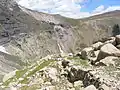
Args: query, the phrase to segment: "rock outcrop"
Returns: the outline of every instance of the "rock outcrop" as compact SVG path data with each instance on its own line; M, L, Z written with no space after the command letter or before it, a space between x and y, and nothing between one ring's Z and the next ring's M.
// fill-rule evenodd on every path
M111 63L112 65L116 65L114 64L113 63L115 58L118 62L119 60L120 55L119 44L119 35L114 36L116 37L112 37L108 38L108 41L107 39L103 42L102 43L98 41L99 42L97 42L92 45L90 46L92 47L88 47L84 49L80 52L79 53L79 57L80 55L83 59L87 59L90 60L92 64L98 63L96 64L100 63L99 64L101 63L101 65L107 65Z

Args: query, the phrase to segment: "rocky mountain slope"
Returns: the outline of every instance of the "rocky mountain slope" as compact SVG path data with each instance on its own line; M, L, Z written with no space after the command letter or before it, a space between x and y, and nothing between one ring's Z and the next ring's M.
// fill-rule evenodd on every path
M120 35L115 36L117 37L112 37L103 42L98 42L94 44L93 44L89 47L84 48L82 51L76 54L74 54L70 53L70 54L50 55L44 58L43 58L30 66L27 67L21 70L17 70L8 74L4 76L3 81L1 84L1 88L7 90L119 90L120 88L120 62Z
M1 80L6 73L26 67L30 65L34 62L42 60L41 58L46 57L44 56L50 55L64 53L74 53L79 52L83 48L87 46L89 46L93 43L99 40L102 40L113 35L113 28L115 24L116 24L120 25L120 19L119 14L120 16L120 11L116 11L84 19L77 19L66 18L59 15L51 15L30 10L20 6L14 1L12 0L0 0L0 44L2 48L0 48L0 75ZM3 47L5 52L1 50Z

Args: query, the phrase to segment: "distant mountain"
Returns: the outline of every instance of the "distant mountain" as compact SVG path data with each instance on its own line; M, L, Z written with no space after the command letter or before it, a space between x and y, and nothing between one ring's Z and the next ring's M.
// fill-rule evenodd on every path
M112 17L119 17L120 13L120 10L116 10L114 11L108 12L101 14L93 16L92 16L86 19L95 19L99 18Z

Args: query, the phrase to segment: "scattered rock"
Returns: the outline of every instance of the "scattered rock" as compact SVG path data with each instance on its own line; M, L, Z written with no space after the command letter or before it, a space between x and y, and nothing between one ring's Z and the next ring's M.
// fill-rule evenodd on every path
M92 62L96 61L99 54L100 50L96 50L98 51L94 51L95 57L91 57L90 60L90 61L94 61Z
M74 67L76 66L72 67L71 67L67 69L68 75L67 74L68 79L71 83L75 83L74 82L79 80L83 80L85 76L85 75L89 72L85 71L82 70L78 68L80 67Z
M94 51L95 55L95 57L99 57L98 56L100 52L100 50L96 50L98 51Z
M97 90L95 86L93 85L91 85L87 87L86 86L85 90Z
M70 90L77 90L74 88L70 88L72 89L67 89Z
M74 82L74 87L78 87L79 85L79 87L83 86L83 82L79 80L79 81Z
M94 48L92 47L87 47L89 48L85 48L81 51L81 55L83 59L90 59L90 57L94 57Z
M99 60L103 59L108 56L120 56L120 50L116 48L116 47L109 43L107 44L105 44L105 45L101 47L100 52L98 56L97 61L101 61Z
M102 42L98 42L92 45L92 47L96 50L100 50L100 49L103 44Z
M101 86L100 90L114 90L104 84L102 85Z
M116 45L116 38L115 37L111 37L108 41L104 42L107 44L108 43L112 43L110 44Z
M73 54L71 53L69 53L68 56L73 56Z
M62 61L64 59L62 58L57 58L54 60L58 61Z
M120 44L115 47L119 49L120 49Z
M115 87L119 90L120 90L120 84Z
M48 85L47 86L51 85L51 82L45 82L44 85Z
M51 68L53 67L49 68L46 70L48 74L48 75L51 79L52 80L57 81L58 78L57 77L58 73L56 68Z
M95 78L93 74L92 74L88 71L83 70L78 67L74 67L76 66L72 67L67 70L68 74L67 77L69 82L73 83L80 80L83 82L83 86L86 87L92 84L96 87L98 88L100 86L101 82L100 83L99 78Z
M68 81L67 81L66 85L70 88L73 88L75 86L73 84Z
M24 78L19 78L19 82L20 81L24 80Z
M120 35L116 35L116 41L117 45L120 44Z
M102 63L106 65L107 66L111 65L115 66L115 60L119 60L119 58L117 57L112 56L108 56L108 57L103 58L105 59L100 60L100 63Z
M74 82L74 84L75 90L81 90L83 88L83 84L82 81L78 81Z
M62 63L63 68L67 68L65 67L69 66L69 61L63 60Z
M56 87L54 86L46 86L48 87L44 87L41 89L39 90L56 90Z
M77 56L81 57L81 52L78 52L78 54L77 52L75 56Z

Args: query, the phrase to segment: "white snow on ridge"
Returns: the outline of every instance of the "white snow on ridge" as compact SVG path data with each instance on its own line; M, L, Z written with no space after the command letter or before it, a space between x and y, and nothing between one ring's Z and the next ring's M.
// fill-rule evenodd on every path
M5 48L6 47L0 46L0 51L7 54L11 54L7 52Z

